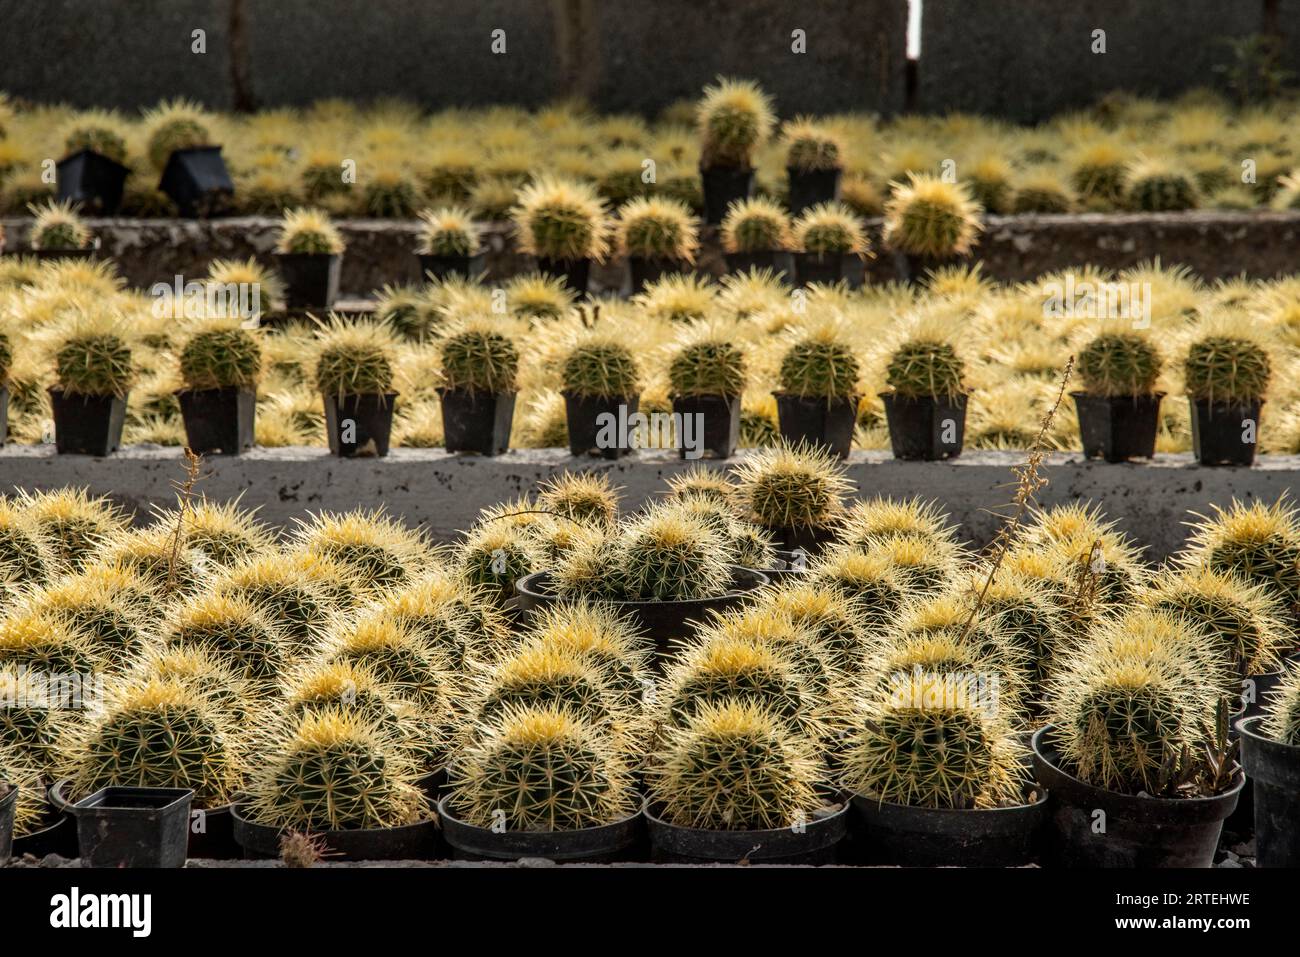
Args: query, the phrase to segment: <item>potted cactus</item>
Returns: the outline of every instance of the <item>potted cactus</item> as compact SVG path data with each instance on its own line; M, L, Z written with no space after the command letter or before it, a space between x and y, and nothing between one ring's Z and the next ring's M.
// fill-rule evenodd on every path
M1238 726L1241 741L1242 763L1254 790L1254 818L1257 864L1261 867L1294 867L1300 864L1300 711L1300 671L1292 668L1275 690L1264 714L1242 719Z
M868 246L863 225L852 212L838 202L827 202L808 208L793 225L793 243L796 286L804 286L812 282L835 283L849 278L850 257L862 258L867 252Z
M731 335L720 328L708 326L701 330L686 333L672 351L668 371L674 414L682 417L678 442L683 458L729 458L734 453L739 437L742 393L745 385L747 365L743 351L731 341ZM686 442L688 429L694 442Z
M880 394L884 404L893 453L898 459L931 461L957 457L962 451L968 395L963 390L964 365L952 345L935 336L920 333L899 346L889 358L886 381L891 390Z
M1201 465L1252 465L1257 451L1261 409L1272 373L1272 365L1267 351L1251 338L1239 335L1210 333L1195 341L1190 347L1184 363L1185 390L1189 398L1194 452Z
M766 198L756 197L733 203L727 210L721 225L721 242L728 268L732 272L744 272L755 268L764 269L770 268L790 278L794 276L793 258L790 251L794 242L789 215L777 204Z
M446 337L440 342L441 382L438 391L442 414L445 446L448 452L469 452L492 456L508 451L517 393L518 350L510 338L486 323L470 324Z
M183 388L176 393L185 426L188 448L199 454L239 454L253 446L255 433L256 389L262 370L262 349L255 332L233 319L205 320L186 340L181 351L179 365Z
M838 136L808 118L800 117L783 127L782 139L786 152L786 168L789 186L787 204L793 216L799 216L814 206L838 201L844 160L844 146Z
M69 130L64 143L65 156L57 164L58 199L105 216L115 215L121 203L125 182L130 170L126 164L127 150L121 119L113 114L95 111L78 117Z
M397 394L393 389L395 361L391 333L374 323L334 321L321 328L314 374L315 384L323 399L328 440L332 454L342 457L387 456Z
M1124 202L1130 209L1145 212L1174 212L1194 209L1200 204L1200 200L1194 176L1164 158L1144 157L1134 161L1124 172Z
M221 154L221 146L213 145L207 119L198 105L182 101L175 101L148 112L144 118L147 138L147 155L152 165L162 175L158 189L174 202L182 216L190 218L219 214L228 207L234 192L234 186Z
M892 183L892 191L885 205L882 243L898 254L897 265L901 278L915 282L920 279L924 272L968 255L982 228L980 217L983 211L970 195L965 184L948 183L938 177L910 172L908 183Z
M570 451L574 456L597 455L610 460L627 456L632 449L629 419L638 412L640 393L640 369L631 351L625 344L608 336L591 333L570 349L562 361L560 373L566 413Z
M579 295L587 292L591 262L602 262L608 251L611 228L604 204L589 184L543 175L521 189L511 212L520 252L536 257L540 272L563 279L568 288Z
M1122 462L1132 458L1150 458L1154 455L1162 393L1154 391L1161 369L1160 355L1147 336L1134 332L1114 331L1104 333L1092 339L1079 355L1079 370L1085 389L1071 393L1077 409L1084 455L1088 458L1102 458L1108 462Z
M466 279L477 279L484 272L484 257L477 228L468 209L457 206L422 211L420 215L421 227L416 251L422 276L440 280L455 277Z
M29 240L33 256L42 260L54 260L85 257L95 255L96 241L70 202L57 202L51 201L43 206L29 205L28 209L34 218L31 228Z
M714 85L707 86L697 107L696 118L701 140L700 171L702 179L706 222L712 225L720 224L732 203L749 197L754 181L754 155L767 139L775 122L771 99L754 82L719 77Z
M837 523L843 510L843 499L850 487L842 463L823 449L802 444L792 446L784 441L776 446L759 450L749 456L734 470L735 502L743 519L769 532L779 548L814 555L835 536Z
M286 308L327 310L331 308L338 294L340 260L345 248L344 239L324 211L311 209L286 210L275 254L278 271L284 283Z
M84 317L57 341L54 357L56 383L49 390L54 423L56 449L59 454L84 454L105 456L120 447L128 393L135 376L131 350L124 333L111 316L91 318Z
M775 393L781 437L791 444L805 443L825 449L842 459L847 458L851 449L860 395L859 387L860 365L851 347L842 339L835 325L825 324L800 333L782 357L779 373L780 390Z
M646 285L694 263L699 240L693 213L682 203L672 199L653 197L641 197L629 201L620 208L616 229L618 250L627 259L631 280L631 290L634 295L643 291Z

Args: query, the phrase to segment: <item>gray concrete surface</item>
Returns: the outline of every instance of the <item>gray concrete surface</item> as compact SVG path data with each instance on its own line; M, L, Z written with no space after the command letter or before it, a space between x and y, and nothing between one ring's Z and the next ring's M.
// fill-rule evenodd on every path
M588 468L607 472L622 491L625 508L635 508L664 490L666 478L687 466L666 452L647 452L616 462L573 458L561 449L515 451L497 458L460 457L433 450L399 449L383 460L337 460L321 448L260 449L240 458L206 459L199 491L220 500L241 495L244 505L259 506L261 518L280 527L313 510L383 505L408 524L422 526L435 539L450 539L470 524L480 509L532 491L544 480L567 469ZM1158 561L1176 550L1184 540L1189 511L1205 512L1212 503L1227 504L1233 497L1272 500L1300 483L1300 456L1268 456L1252 469L1198 467L1185 455L1160 455L1153 463L1117 465L1082 461L1078 455L1054 454L1045 473L1050 483L1038 497L1045 504L1084 500L1096 502ZM937 500L962 527L963 536L978 546L987 543L999 525L995 513L1009 500L1010 467L1024 460L1022 454L980 451L943 463L899 462L884 453L854 453L847 469L857 495L919 496ZM47 489L65 485L87 485L94 493L107 493L143 518L151 506L173 503L172 482L182 475L180 449L136 446L104 459L56 455L52 446L8 446L0 451L0 492L18 487Z

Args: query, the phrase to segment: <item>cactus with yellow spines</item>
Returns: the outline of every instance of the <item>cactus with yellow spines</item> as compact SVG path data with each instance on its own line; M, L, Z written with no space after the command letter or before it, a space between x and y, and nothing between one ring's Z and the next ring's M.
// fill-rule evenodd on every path
M378 613L403 625L408 625L455 670L463 669L471 659L485 659L498 650L497 637L476 627L470 608L479 595L448 573L436 571L427 574L415 581L391 590L376 600L374 607Z
M755 602L755 607L772 609L790 616L794 623L811 631L817 644L824 650L833 669L844 676L856 673L866 652L863 623L858 613L844 596L831 588L814 586L802 580L760 593Z
M638 715L628 705L626 698L610 684L598 662L551 645L533 645L523 648L497 662L477 680L477 686L468 710L477 725L491 725L512 707L553 706L563 708L575 716L611 733L624 734L635 733Z
M646 642L632 622L607 603L580 600L555 603L533 614L524 641L524 649L539 648L575 657L595 667L607 685L629 705L635 707L645 693L649 679L649 653Z
M13 837L23 837L39 829L45 814L47 805L45 801L41 777L34 765L17 752L0 744L0 799L8 795L5 786L18 788L15 804L13 827Z
M541 554L537 543L525 527L503 521L480 521L456 550L456 565L463 579L470 587L482 587L499 602L503 603L513 597L516 580L541 569ZM533 516L533 522L540 521L540 516Z
M308 521L299 520L291 538L291 547L326 557L350 567L360 577L363 590L382 588L409 580L422 571L428 563L429 550L421 536L401 526L381 508L373 510L359 509L341 513L325 511L313 514Z
M217 566L228 567L270 551L276 542L270 530L255 518L256 509L242 509L238 501L219 503L203 497L187 506L182 528L184 541L188 546L205 555ZM157 508L155 512L155 521L162 526L175 528L178 520L178 510Z
M1212 515L1197 515L1199 521L1191 526L1191 536L1185 549L1177 558L1184 567L1203 565L1215 571L1236 574L1262 586L1291 612L1300 606L1300 521L1287 499L1280 498L1272 504L1257 502L1247 504L1234 499L1228 507L1212 506Z
M756 569L773 568L776 558L772 538L767 532L757 526L739 519L731 507L715 497L696 493L677 495L664 506L671 510L678 511L689 519L706 525L722 538L729 553L728 563Z
M290 658L307 656L318 649L334 614L341 610L336 602L292 556L276 552L256 556L221 572L211 586L215 594L239 597L249 602L270 619L280 625Z
M750 456L732 472L736 488L736 503L742 517L758 525L769 528L818 528L828 526L841 516L843 499L849 488L844 466L823 450L801 444L796 446L783 443Z
M30 670L63 675L90 675L104 666L105 659L86 636L51 614L37 610L20 608L0 619L0 666L25 667Z
M256 688L269 689L288 662L288 647L281 631L271 618L250 601L240 596L224 593L203 592L184 601L172 610L162 628L162 637L165 647L205 651L215 656Z
M745 641L775 652L789 664L814 701L827 698L842 676L835 666L834 654L820 642L817 632L782 609L763 602L755 605L713 613L707 623L698 631L698 639L706 643L714 639Z
M121 511L104 496L92 497L85 488L66 487L45 492L19 490L15 504L20 511L26 514L38 533L67 566L76 569L93 560L100 542L126 529L127 522Z
M458 690L451 685L452 671L445 657L425 642L413 624L391 620L372 609L342 623L327 646L323 659L327 662L349 664L366 668L397 694L412 701L430 718L442 726L448 725L453 708L453 695Z
M0 667L0 750L8 749L17 759L45 775L53 765L57 742L78 713L67 707L59 706L69 704L59 699L60 688L53 686L38 669L7 664Z
M731 507L736 488L725 471L696 464L683 471L675 473L667 478L668 494L669 499L700 496L711 499L723 505Z
M1300 746L1300 670L1291 667L1287 672L1272 693L1265 708L1264 715L1263 732L1283 743L1295 747Z
M106 542L99 556L99 564L137 576L157 599L163 599L172 594L191 594L206 583L212 571L212 564L205 554L183 542L177 548L173 529L155 525L122 533Z
M726 550L725 541L706 524L675 511L671 505L654 504L622 528L615 546L615 563L623 596L630 601L675 601L712 597L722 594L729 587L731 576L723 557Z
M614 487L608 475L604 473L566 471L543 482L539 489L535 508L549 511L578 522L611 525L617 520L619 504L619 489Z
M42 584L52 579L60 570L60 561L55 550L48 544L35 523L20 503L0 497L0 568L7 569L7 576L16 581L25 583Z
M889 621L909 593L907 585L894 564L884 555L865 553L846 547L829 550L809 564L807 582L812 587L825 588L845 599L862 619L864 628L868 630L877 628Z
M69 576L31 594L22 603L26 609L54 618L75 634L85 639L91 651L105 661L110 669L122 666L145 648L151 637L144 622L126 597L101 579L83 576Z
M840 523L840 540L847 545L863 549L866 542L896 537L919 538L941 543L952 541L952 532L948 518L936 502L913 498L899 500L883 497L873 497L854 503L845 510Z
M933 595L949 589L954 583L962 558L961 550L948 540L915 537L894 536L865 543L861 550L868 553L879 553L892 564L907 589L915 595Z
M252 719L257 717L257 688L245 678L231 661L212 650L201 647L170 647L151 645L132 664L128 678L143 682L155 680L179 684L206 698L228 715L237 727L242 728Z

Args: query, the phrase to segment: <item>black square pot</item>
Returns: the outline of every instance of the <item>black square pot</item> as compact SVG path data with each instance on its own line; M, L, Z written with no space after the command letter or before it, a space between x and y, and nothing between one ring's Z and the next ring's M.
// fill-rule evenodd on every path
M77 454L106 456L120 447L127 406L126 399L113 396L67 395L60 389L52 388L48 390L54 422L56 450L58 454Z
M1254 463L1258 442L1262 400L1246 403L1211 402L1204 400L1189 400L1191 411L1191 427L1194 452L1200 464L1210 466L1222 465L1249 466Z
M763 252L725 253L724 255L729 273L743 273L755 269L759 270L770 269L788 281L794 281L795 271L792 253L784 251L761 251Z
M336 254L298 253L276 253L277 271L285 284L285 309L310 309L327 310L332 307L338 295L340 264L341 257Z
M639 395L619 397L585 396L564 392L567 425L571 455L579 456L595 455L608 459L617 459L627 456L632 450L629 442L619 442L611 447L599 439L604 423L600 421L602 416L611 414L620 425L627 422L627 418L638 411ZM631 438L620 434L618 438Z
M729 458L734 454L739 438L741 410L740 396L699 395L694 396L678 396L673 398L673 412L682 416L697 416L701 427L691 429L696 449L689 449L684 446L683 430L677 431L681 458L707 458L722 459Z
M587 258L571 260L560 260L538 257L537 261L539 270L546 275L561 279L570 290L580 296L586 294L588 287L591 261Z
M517 393L491 393L440 388L439 393L446 451L454 453L466 452L492 456L508 452Z
M968 396L963 394L952 397L904 397L889 393L882 393L893 453L897 459L932 461L954 458L961 454L964 441L964 429Z
M66 157L57 164L57 194L59 200L78 204L86 215L112 216L119 209L123 195L125 181L130 171L127 167L99 153L86 149Z
M256 393L250 390L229 387L203 390L181 390L175 393L180 405L189 448L196 453L206 455L218 454L237 455L253 447L255 440Z
M192 790L182 788L118 787L105 788L77 802L71 810L77 821L79 853L83 866L98 868L142 867L147 868L182 868L186 860Z
M717 167L711 168L700 167L705 211L705 220L708 224L717 225L721 223L732 203L746 199L751 195L755 177L754 168Z
M174 151L169 158L158 188L175 202L181 215L190 218L220 214L227 208L234 191L234 186L221 154L221 146L206 146Z
M632 295L643 291L645 286L658 280L665 276L681 272L683 265L681 261L664 257L641 257L629 256L627 260L629 269Z
M858 401L857 397L844 397L830 400L816 397L803 397L773 392L777 404L779 428L782 437L792 444L803 442L820 447L841 458L847 458L851 449L856 420Z
M366 457L382 457L388 454L397 392L387 394L345 395L323 395L327 435L331 453L341 458Z
M792 215L797 217L810 208L820 203L834 201L839 198L842 173L841 169L806 171L800 171L787 166L787 173L789 186L788 197L788 206Z
M793 253L795 285L802 287L814 282L832 284L848 279L847 265L852 257L848 254L840 253L817 254L813 253Z
M1072 392L1078 415L1083 452L1090 459L1101 458L1110 463L1119 463L1134 458L1151 458L1154 454L1159 422L1159 409L1164 393L1140 396L1095 396L1082 392Z
M440 280L455 278L470 280L477 280L482 277L486 270L486 254L481 252L473 256L455 256L424 254L417 254L420 266L421 282L429 278Z

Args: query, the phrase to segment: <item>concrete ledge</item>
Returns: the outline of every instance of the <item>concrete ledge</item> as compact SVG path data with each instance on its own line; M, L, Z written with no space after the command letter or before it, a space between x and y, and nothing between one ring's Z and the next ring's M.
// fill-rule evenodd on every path
M199 491L218 500L241 496L245 506L257 506L262 520L283 527L312 510L383 506L407 523L424 527L431 537L446 541L470 525L480 509L534 490L540 482L567 469L581 468L607 472L622 491L625 509L633 509L664 491L666 478L689 466L668 452L646 452L617 462L577 459L560 449L514 451L498 458L461 457L434 450L398 449L382 460L339 460L318 448L261 449L239 458L206 459ZM1189 511L1206 512L1212 503L1227 504L1232 498L1272 500L1300 484L1300 456L1266 456L1252 469L1199 467L1186 455L1160 455L1153 463L1117 465L1085 461L1075 454L1050 455L1045 473L1050 483L1038 496L1044 505L1085 499L1097 503L1158 561L1177 550L1184 540ZM1009 499L1010 468L1025 459L1021 453L979 451L943 463L899 462L885 453L854 453L847 467L856 495L918 496L939 501L973 544L986 545L999 525L995 514ZM180 449L138 445L104 459L56 455L52 446L9 446L0 451L0 491L86 485L96 494L109 494L143 520L152 506L173 504L172 482L182 475Z

